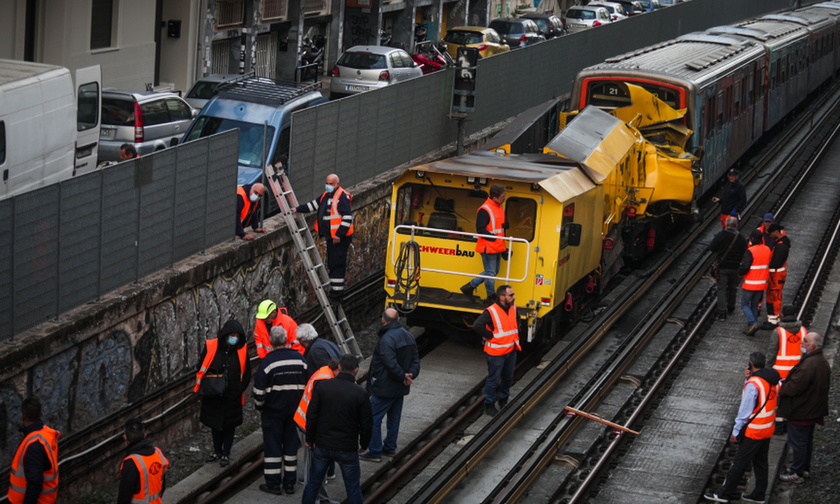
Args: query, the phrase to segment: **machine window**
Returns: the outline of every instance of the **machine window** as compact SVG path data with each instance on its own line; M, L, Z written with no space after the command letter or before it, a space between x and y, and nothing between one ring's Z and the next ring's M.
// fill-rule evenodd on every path
M630 98L627 93L625 87L614 81L590 81L587 90L587 103L606 110L623 107L630 105ZM629 82L635 85L639 85L662 101L666 102L671 108L680 109L680 97L678 91L667 87L635 82Z
M447 187L441 187L428 184L406 184L399 188L397 195L397 207L395 213L395 225L416 225L422 227L433 228L441 231L424 231L422 236L427 236L465 241L475 241L477 239L447 232L449 231L475 233L475 222L477 210L486 200L488 196L487 191ZM410 234L410 231L400 229L400 234Z
M569 225L574 223L574 218L575 204L571 203L564 207L563 211L563 215L561 223L561 229L560 248L562 249L569 246Z
M532 241L535 233L535 225L537 206L536 201L528 198L514 197L506 198L505 207L506 222L510 225L505 235Z

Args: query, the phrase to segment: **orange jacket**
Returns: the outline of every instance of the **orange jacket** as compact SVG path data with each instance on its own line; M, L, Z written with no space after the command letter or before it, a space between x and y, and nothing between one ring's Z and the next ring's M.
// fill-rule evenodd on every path
M323 366L314 373L310 378L307 384L296 412L294 416L294 420L301 429L305 431L306 429L306 415L314 386L315 382L322 380L334 378L333 372L329 366Z
M485 210L489 215L490 221L486 231L500 238L505 236L503 226L505 222L505 215L503 207L488 198L478 211ZM476 251L480 253L503 253L506 249L506 242L501 239L497 239L494 241L490 241L485 238L480 236L477 241L476 246Z
M742 289L752 291L761 291L766 290L769 282L769 266L772 253L766 245L759 244L757 245L750 245L748 249L752 256L752 263L750 269L744 277Z
M138 454L133 454L125 457L120 467L121 474L126 461L130 459L134 462L140 477L140 489L139 493L134 494L132 498L132 504L161 504L161 494L163 486L163 478L168 469L169 462L162 453L156 446L154 455L145 456Z
M745 437L756 440L767 439L773 436L775 429L775 421L779 388L778 384L771 387L767 381L757 376L751 376L745 384L744 387L751 383L756 386L758 393L757 405L751 415L752 421L746 425Z
M319 203L323 201L325 197L327 197L332 193L332 201L329 214L330 230L330 237L335 238L342 221L342 216L338 210L338 204L342 194L347 194L349 200L352 202L352 196L341 187L331 193L325 191L319 200ZM345 236L349 237L353 234L354 228L353 224L351 223ZM319 223L317 219L316 220L314 228L317 234L319 230Z
M487 354L493 356L505 355L515 350L521 350L518 335L518 318L515 305L511 306L506 314L503 309L496 302L486 309L490 314L493 320L494 327L491 329L488 325L487 330L493 332L493 338L484 342L484 349Z
M212 363L218 348L218 339L214 338L205 341L207 351L200 369L196 375L196 383L194 387L194 393L198 393L202 379L205 374ZM247 352L247 345L243 345L237 350L240 364L240 382L244 377L245 366L248 365ZM242 403L244 406L244 393L242 396Z
M287 341L286 348L291 348L303 355L306 349L301 345L297 339L296 332L298 325L292 318L279 311L277 316L272 322L272 327L277 326L281 326L286 330L287 336ZM256 319L254 333L257 352L261 359L273 350L270 340L270 335L265 320L260 319Z
M776 328L776 332L779 339L778 351L773 368L777 370L782 379L786 379L790 371L801 359L801 341L807 332L804 326L796 333L791 333L781 327Z
M256 211L259 201L252 203L248 195L242 187L237 188L237 194L243 199L244 203L243 208L239 216L243 226L247 223L250 218L250 214Z
M8 499L11 504L21 504L24 499L27 487L27 483L23 466L26 449L32 444L37 442L42 444L51 464L50 469L44 472L44 480L40 495L37 501L38 504L53 504L57 498L57 490L59 482L59 474L57 456L57 442L61 432L44 425L43 429L29 433L20 444L11 465Z

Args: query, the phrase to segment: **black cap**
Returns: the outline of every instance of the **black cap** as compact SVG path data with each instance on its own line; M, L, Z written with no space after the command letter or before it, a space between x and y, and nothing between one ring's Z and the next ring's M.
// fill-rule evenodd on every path
M739 170L735 168L731 168L727 173L729 175L739 175Z
M776 231L780 231L784 230L784 228L781 224L774 222L768 227L768 233L771 233Z
M761 242L763 238L763 236L762 232L757 229L753 229L750 234L750 240L753 241L757 242Z

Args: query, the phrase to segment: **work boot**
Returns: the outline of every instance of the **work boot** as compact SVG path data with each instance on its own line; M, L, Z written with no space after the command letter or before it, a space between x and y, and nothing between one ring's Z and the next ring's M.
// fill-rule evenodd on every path
M723 321L725 321L727 317L727 315L726 311L719 311L717 314L717 319Z
M485 414L489 416L495 416L499 412L497 408L496 408L494 404L490 403L491 404L485 404Z
M500 410L507 406L508 401L507 397L506 399L499 399L498 404L499 408L498 409Z
M755 324L749 326L742 331L743 333L744 334L748 336L752 336L757 332L758 328L759 327Z
M475 288L469 283L468 283L463 286L460 289L463 295L467 296L469 298L473 298L474 294L473 293Z
M773 329L777 328L777 324L775 324L769 321L764 321L759 327L759 329L764 330L773 330Z

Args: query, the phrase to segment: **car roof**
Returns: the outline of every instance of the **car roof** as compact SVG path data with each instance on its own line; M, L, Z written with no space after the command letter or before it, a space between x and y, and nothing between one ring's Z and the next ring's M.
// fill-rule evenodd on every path
M238 78L243 76L239 74L213 74L211 75L205 76L197 80L196 82L221 82Z
M113 97L111 98L121 97L126 99L130 98L138 102L145 102L163 98L181 98L177 93L171 92L160 92L142 93L109 89L105 88L102 93L103 97Z
M523 19L521 18L498 18L492 20L491 23L496 22L519 23L523 21Z
M461 31L474 32L484 33L492 29L488 27L468 26L459 26L461 27L456 27L448 29L447 32L457 31Z
M400 48L385 46L363 46L354 46L344 52L359 52L386 55L397 51L401 51L405 52L405 50Z
M555 18L559 18L556 14L534 13L527 13L520 17L527 19L542 19Z
M596 11L599 9L603 9L603 7L599 6L592 6L588 5L586 6L575 6L570 8L569 10L581 10Z

